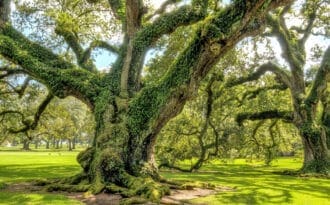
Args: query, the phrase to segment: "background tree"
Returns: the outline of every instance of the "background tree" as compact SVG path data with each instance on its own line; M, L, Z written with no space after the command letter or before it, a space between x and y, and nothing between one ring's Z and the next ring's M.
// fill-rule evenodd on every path
M114 189L128 196L137 194L157 201L169 189L154 182L160 180L154 158L154 147L157 135L164 125L181 111L186 101L194 95L201 81L222 56L244 37L259 33L262 28L264 18L268 11L292 1L286 0L268 1L264 0L248 1L233 1L230 5L223 7L210 6L208 1L194 0L180 6L181 1L165 1L159 10L152 11L142 0L88 1L91 5L84 1L56 1L49 3L42 1L35 1L30 5L25 4L22 10L27 14L35 13L39 24L52 22L51 31L64 40L70 49L75 63L68 58L65 59L40 43L34 42L24 36L10 21L9 0L1 0L0 5L0 54L9 61L17 65L25 73L47 86L50 94L62 98L72 95L88 105L94 114L96 123L93 146L79 155L78 160L83 168L83 173L75 178L72 183L88 180L91 185L90 188L95 194L105 189ZM191 26L194 31L187 46L180 51L175 60L169 63L169 69L157 83L143 87L141 81L144 60L148 50L164 35L171 35L179 26ZM103 36L90 35L89 31L100 27L92 22L105 19L110 24L117 21L121 28L122 42L118 45L110 45ZM98 73L91 58L91 52L96 48L102 48L114 53L118 56L110 71L105 73ZM4 68L4 72L12 72L17 69ZM105 11L110 18L99 15ZM106 34L112 31L106 26ZM44 15L47 21L41 21Z
M243 113L238 116L238 121L241 122L247 119L253 120L262 119L281 118L294 124L297 128L301 136L304 148L304 163L301 172L311 172L328 173L329 169L329 153L327 147L326 141L328 137L326 131L329 126L327 119L328 113L328 100L329 94L327 86L329 82L330 47L323 49L315 49L318 51L316 55L319 63L312 69L307 63L306 48L306 43L311 35L321 35L328 40L329 26L329 22L327 16L329 14L327 1L317 1L305 1L299 9L291 10L299 5L294 4L290 4L284 8L278 10L273 14L267 14L267 20L268 30L263 36L268 36L275 37L280 46L285 64L283 65L273 62L268 62L257 67L254 72L231 83L233 84L256 80L262 76L268 71L274 73L279 81L289 89L291 96L292 108L284 110L275 109L262 112ZM301 18L301 27L289 24L285 20L288 16ZM306 75L306 71L315 69L312 76Z

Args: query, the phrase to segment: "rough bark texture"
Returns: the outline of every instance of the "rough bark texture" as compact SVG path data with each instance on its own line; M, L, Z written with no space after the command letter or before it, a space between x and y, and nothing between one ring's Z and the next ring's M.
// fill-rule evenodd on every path
M87 187L94 193L98 193L104 190L119 192L126 196L140 195L155 201L168 192L168 187L158 183L160 179L154 157L154 146L157 134L165 124L182 110L185 103L196 91L201 81L222 56L240 40L249 35L257 34L262 27L264 16L269 10L292 1L286 0L271 1L267 0L235 1L232 5L218 11L206 19L207 1L193 0L190 5L180 7L176 10L161 15L152 22L142 26L141 19L145 12L142 1L126 0L126 11L123 15L123 2L113 0L108 1L117 19L124 19L123 26L126 37L124 43L119 50L119 56L111 71L104 75L98 75L93 68L82 62L77 62L81 69L75 65L67 62L57 55L37 44L30 41L16 30L9 23L1 24L0 37L0 54L12 62L21 66L24 71L47 86L52 94L59 97L74 96L86 103L94 113L96 122L95 138L91 147L79 154L78 161L83 169L83 173L67 181L72 184L81 184L81 190L86 190L86 182L91 185ZM142 65L146 52L159 38L166 34L170 34L179 26L185 26L198 22L202 21L190 43L172 64L165 76L157 84L141 88L140 84ZM77 47L77 39L72 39L57 25L57 34L62 35L67 42L72 48L78 60L81 59L81 47Z

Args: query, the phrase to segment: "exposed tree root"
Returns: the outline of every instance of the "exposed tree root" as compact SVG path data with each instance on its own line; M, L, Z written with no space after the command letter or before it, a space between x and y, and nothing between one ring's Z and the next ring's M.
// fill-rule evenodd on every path
M175 190L194 190L195 188L210 189L214 190L217 188L213 185L208 183L202 183L182 181L174 181L162 178L158 182L149 177L137 177L130 175L124 172L122 178L123 176L122 184L120 185L113 183L105 183L100 180L96 180L94 179L92 183L88 183L87 176L81 174L71 177L63 179L59 179L41 180L35 182L33 185L44 186L46 191L53 192L61 191L66 192L84 192L88 195L103 193L120 194L123 198L120 200L121 204L146 204L151 202L156 204L160 203L162 198L166 195L170 195L170 189Z

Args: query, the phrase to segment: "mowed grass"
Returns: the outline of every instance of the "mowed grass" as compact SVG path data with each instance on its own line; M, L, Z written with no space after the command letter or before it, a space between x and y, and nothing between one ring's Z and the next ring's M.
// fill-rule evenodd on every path
M285 175L273 174L276 172L286 170L296 170L300 168L301 164L301 160L290 158L283 158L275 161L271 167L266 167L259 163L250 164L242 160L236 160L232 163L228 164L224 164L218 161L214 163L206 165L197 173L178 173L164 172L163 175L168 178L178 180L194 180L202 182L207 182L222 186L227 186L235 189L231 191L223 192L213 195L193 200L193 202L213 205L228 204L249 204L253 205L282 204L311 205L330 205L330 179L323 178L303 177L298 177Z
M247 163L243 160L236 160L232 163L224 164L218 161L207 165L198 172L194 173L183 173L167 171L163 171L162 175L170 179L181 180L208 182L221 186L227 186L233 188L233 191L222 192L215 195L192 200L192 202L214 205L221 204L261 204L276 204L319 205L330 205L330 180L322 178L306 178L274 174L273 171L281 171L289 169L294 170L298 169L301 165L301 161L296 159L288 158L283 158L276 161L272 167L265 167L260 163ZM71 176L79 172L80 168L76 161L76 156L78 152L10 152L0 152L0 205L10 204L15 205L45 205L49 204L60 205L72 205L81 204L80 202L69 199L63 195L44 193L40 194L32 193L14 193L1 190L1 183L14 183L27 181L37 179L53 178Z
M6 184L23 182L38 179L55 178L71 176L79 172L80 168L76 161L76 156L78 152L26 152L0 151L0 185L6 183ZM68 198L63 195L47 193L22 193L8 192L0 189L0 205L48 205L78 205L83 203Z

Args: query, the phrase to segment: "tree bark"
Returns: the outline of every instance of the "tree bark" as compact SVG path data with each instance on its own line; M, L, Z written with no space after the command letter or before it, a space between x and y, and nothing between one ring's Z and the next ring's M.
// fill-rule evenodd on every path
M74 136L71 143L72 143L72 150L76 149L76 138L78 137Z
M327 146L325 130L321 127L317 127L310 123L305 123L298 128L301 136L304 149L304 159L303 166L301 170L306 173L311 172L321 173L328 174L330 166L330 160Z
M23 145L22 150L27 150L25 151L30 150L30 146L29 148L30 144L30 140L26 139L23 139Z
M49 149L50 148L50 144L49 140L46 140L46 149Z
M67 140L68 146L68 151L72 151L72 140L70 139Z

